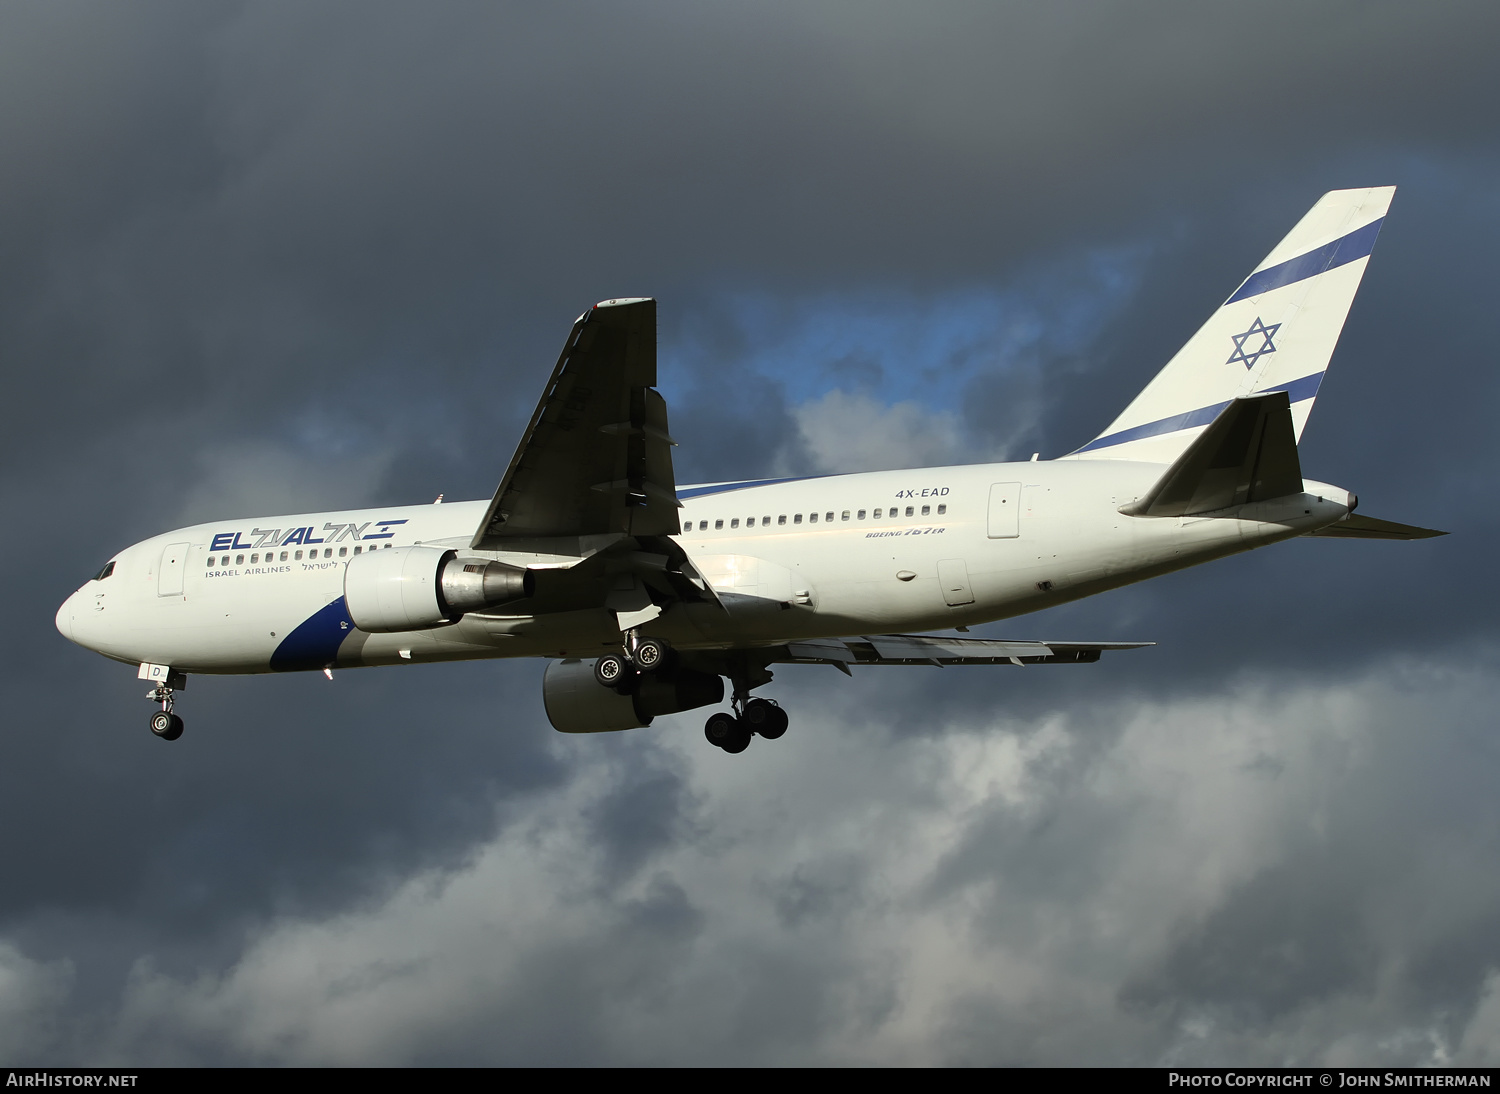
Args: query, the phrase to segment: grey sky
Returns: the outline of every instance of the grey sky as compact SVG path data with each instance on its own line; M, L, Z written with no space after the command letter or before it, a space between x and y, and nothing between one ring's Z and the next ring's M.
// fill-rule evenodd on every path
M0 1059L7 1063L1216 1063L1494 1061L1500 1053L1496 701L1493 270L1500 234L1493 4L652 5L35 3L0 7L0 497L14 525L5 567L7 718L0 772ZM1158 640L1094 666L1025 671L785 669L771 691L794 712L788 736L732 758L707 747L692 713L611 738L564 739L545 724L537 663L468 664L322 676L194 680L183 701L190 733L174 747L149 737L139 682L55 634L51 613L115 549L181 523L224 515L490 495L574 315L607 295L658 297L662 370L683 481L1066 452L1099 431L1325 189L1384 184L1401 187L1301 449L1308 474L1355 489L1370 514L1454 531L1417 544L1295 542L989 629L997 636Z

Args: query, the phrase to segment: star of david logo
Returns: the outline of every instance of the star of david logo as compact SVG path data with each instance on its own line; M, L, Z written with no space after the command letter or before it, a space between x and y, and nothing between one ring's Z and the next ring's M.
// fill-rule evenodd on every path
M1242 362L1248 370L1254 367L1260 356L1277 352L1272 340L1282 324L1265 325L1258 315L1247 331L1240 334L1230 335L1236 348L1226 363Z

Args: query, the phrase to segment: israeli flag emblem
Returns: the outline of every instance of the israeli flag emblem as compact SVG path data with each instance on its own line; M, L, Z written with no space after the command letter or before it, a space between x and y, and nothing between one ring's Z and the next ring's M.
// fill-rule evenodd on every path
M1247 370L1252 369L1261 356L1276 352L1276 347L1273 342L1273 336L1279 331L1281 324L1266 326L1258 315L1247 331L1239 334L1231 335L1235 348L1233 353L1226 363L1243 363Z

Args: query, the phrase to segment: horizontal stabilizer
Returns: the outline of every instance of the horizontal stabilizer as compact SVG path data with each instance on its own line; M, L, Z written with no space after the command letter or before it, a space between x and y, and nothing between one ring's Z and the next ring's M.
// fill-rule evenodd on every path
M1432 538L1448 534L1447 532L1402 524L1365 516L1351 515L1346 520L1307 534L1318 537L1405 540Z
M1169 468L1146 495L1120 510L1129 516L1172 517L1211 512L1303 492L1303 481L1287 392L1274 392L1232 400Z
M777 659L782 663L827 663L846 669L850 665L1020 665L1058 663L1086 663L1097 661L1102 651L1139 648L1155 644L1147 642L1049 642L972 639L898 634L810 640L787 643L785 657Z

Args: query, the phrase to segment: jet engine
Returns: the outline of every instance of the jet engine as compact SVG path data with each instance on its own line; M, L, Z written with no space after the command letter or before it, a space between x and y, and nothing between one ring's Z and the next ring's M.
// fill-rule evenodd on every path
M350 618L358 629L375 634L425 629L456 622L465 614L530 596L534 581L528 570L487 559L458 556L454 550L424 546L408 546L375 551L353 557L344 570L344 595Z
M625 695L596 681L592 660L566 659L549 662L543 680L544 705L552 725L560 732L583 733L623 730L649 725L655 716L674 713L723 702L723 681L719 676L680 668L668 673L648 673L638 677L633 690Z

